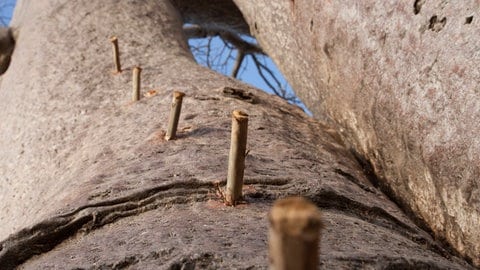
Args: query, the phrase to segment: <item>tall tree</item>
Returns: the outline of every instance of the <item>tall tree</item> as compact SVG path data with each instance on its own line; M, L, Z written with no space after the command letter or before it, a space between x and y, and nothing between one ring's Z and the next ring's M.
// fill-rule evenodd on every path
M479 74L477 67L480 62L480 29L478 25L480 2L470 1L454 4L447 1L391 1L379 3L375 1L280 1L273 4L265 2L253 4L248 1L235 0L264 50L277 62L291 84L316 117L334 122L344 139L365 161L379 179L379 185L404 208L412 212L430 228L436 237L447 242L463 255L480 265L480 169L480 127L478 120L480 116Z
M321 263L326 268L416 268L463 269L471 267L442 242L435 239L423 229L432 229L436 236L443 236L463 256L478 263L475 243L458 235L474 237L462 226L446 232L428 219L423 208L431 204L433 215L437 202L418 203L444 195L431 196L429 186L423 191L426 197L405 196L391 184L397 179L389 174L395 169L415 175L410 165L425 153L412 150L405 151L414 159L405 161L403 169L394 162L380 171L377 163L394 154L380 135L389 126L370 126L359 109L347 105L355 99L343 92L356 82L341 77L350 70L327 57L335 56L347 62L353 52L344 49L349 44L365 44L360 35L354 43L344 28L333 44L321 42L328 27L310 18L313 10L319 16L336 15L333 27L351 15L357 20L368 17L372 5L344 4L353 6L341 12L333 8L343 4L292 2L234 1L100 0L19 0L13 22L16 45L7 72L1 77L0 168L0 224L0 266L7 269L22 265L26 270L51 267L95 269L136 267L142 269L243 268L268 266L265 215L274 199L294 194L309 197L323 210L325 229L323 233ZM263 50L273 57L300 94L311 97L307 102L319 120L310 119L299 109L278 98L197 65L188 49L182 27L184 21L244 33L251 31L259 40ZM231 113L235 108L249 113L248 152L246 158L244 203L234 208L223 206L221 194L225 184ZM163 140L173 89L185 92L177 140ZM132 67L141 66L142 89L147 95L137 102L130 101ZM120 45L122 73L114 73L109 38L116 35ZM409 207L414 212L407 215L377 187L379 183ZM452 217L444 229L461 219L450 213L450 205L443 206ZM365 79L383 81L381 75L372 71ZM397 136L415 135L404 128L396 131ZM403 122L392 116L390 127L399 127ZM370 128L378 135L378 141L368 141ZM376 91L380 83L374 87L365 82L363 91ZM325 87L322 83L338 83L338 89ZM414 216L427 220L426 224L414 223ZM432 175L427 184L434 186L439 181ZM390 105L386 95L376 99ZM377 110L387 112L393 107L381 107ZM333 101L338 101L339 112L334 109Z

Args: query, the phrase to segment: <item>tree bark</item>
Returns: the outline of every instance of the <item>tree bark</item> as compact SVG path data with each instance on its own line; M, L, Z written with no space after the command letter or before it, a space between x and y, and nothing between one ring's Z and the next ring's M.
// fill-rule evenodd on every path
M389 199L369 182L362 169L331 126L308 117L299 109L275 97L197 65L189 51L182 32L182 21L177 10L166 0L125 1L49 0L38 1L20 0L13 22L20 32L10 66L1 79L0 164L1 185L0 192L0 264L4 270L20 266L24 269L68 268L99 269L135 266L140 269L239 268L267 268L267 212L274 199L291 195L301 195L309 198L321 208L325 221L320 260L325 269L362 267L385 268L408 268L469 269L470 265L452 255L424 231L419 228ZM249 114L249 153L245 161L245 205L227 210L215 192L224 188L230 137L230 112L239 108ZM172 89L186 92L176 141L164 141ZM156 91L156 95L131 104L131 70L136 64L142 67L142 87ZM112 75L111 36L118 36L124 73ZM224 86L250 93L255 103L223 95Z
M234 0L265 52L273 58L299 96L316 117L332 123L340 132L346 143L355 150L365 165L376 177L378 186L422 224L432 230L436 238L446 241L461 254L480 266L480 169L480 126L479 69L480 58L479 1L467 1L459 3L450 1L350 1L260 1Z

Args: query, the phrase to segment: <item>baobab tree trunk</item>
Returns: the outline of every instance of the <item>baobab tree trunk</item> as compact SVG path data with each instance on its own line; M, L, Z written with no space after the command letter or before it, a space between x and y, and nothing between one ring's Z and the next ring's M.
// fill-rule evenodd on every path
M294 194L308 197L323 210L325 230L323 234L320 260L325 269L361 267L390 268L421 267L463 269L471 267L451 253L416 225L392 202L369 181L361 167L339 138L339 134L327 124L307 117L300 110L279 99L197 65L190 53L182 32L182 18L168 0L124 1L50 0L36 1L20 0L12 23L20 31L10 67L1 79L0 166L1 183L0 196L0 263L2 270L20 266L24 269L67 268L101 269L134 266L140 269L242 268L267 266L267 212L274 199ZM230 133L230 114L237 108L249 114L244 196L245 203L234 208L225 206L217 194L225 185ZM164 141L172 90L186 92L176 140ZM151 94L131 103L131 71L136 64L142 68L142 91ZM110 39L113 35L118 37L123 72L114 75ZM224 87L232 87L249 94L253 98L245 99L222 95Z
M378 179L378 185L407 211L432 230L436 237L446 241L461 254L480 267L480 144L479 135L480 101L479 90L480 75L478 67L480 62L480 1L474 1L397 1L282 1L254 3L246 0L234 0L240 9L263 49L274 59L297 93L316 117L334 123L347 144L359 154Z

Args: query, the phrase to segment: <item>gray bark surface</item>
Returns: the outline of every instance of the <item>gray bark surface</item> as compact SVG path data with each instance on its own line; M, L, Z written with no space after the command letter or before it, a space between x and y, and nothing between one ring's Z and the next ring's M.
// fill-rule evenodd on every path
M480 267L480 126L478 120L480 116L480 68L480 1L361 1L257 1L235 0L255 36L264 50L272 57L297 93L317 118L326 120L336 126L345 142L359 155L378 178L378 186L421 223L433 231L436 238L447 242L461 254Z
M320 262L325 269L352 268L394 269L415 268L444 269L467 269L472 268L411 221L402 210L370 182L362 168L340 139L340 135L328 124L308 117L299 109L278 98L199 66L194 62L182 33L182 21L176 9L167 0L123 1L52 0L36 1L21 0L16 10L14 24L20 31L10 66L1 79L0 164L0 269L125 269L267 269L267 214L274 200L291 195L301 195L310 198L322 211L325 228L322 234ZM244 195L245 203L234 208L225 206L217 192L225 186L230 138L230 115L235 108L249 113L249 120ZM164 141L172 90L185 92L177 140ZM157 94L131 103L131 69L137 65L142 67L142 91L155 90ZM118 36L124 73L113 75L110 36ZM223 94L225 86L247 92L252 99L235 98Z

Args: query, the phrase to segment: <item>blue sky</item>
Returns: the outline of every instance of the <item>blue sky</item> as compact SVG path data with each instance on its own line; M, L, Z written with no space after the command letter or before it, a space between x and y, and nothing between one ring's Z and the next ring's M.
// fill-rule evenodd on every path
M237 54L237 50L228 48L219 37L213 37L209 43L208 38L192 39L189 40L189 44L195 57L200 64L207 66L207 57L206 52L208 45L211 48L212 54L208 56L210 58L211 68L223 74L230 75L232 71L235 60ZM265 82L260 75L255 65L253 60L250 56L246 56L243 61L238 75L238 79L253 85L269 93L274 93ZM272 73L278 81L282 88L286 90L289 94L293 94L291 87L269 57L257 55L257 59L270 69ZM263 72L273 86L277 84L267 72ZM241 37L251 43L256 43L254 38L243 36Z
M224 44L218 36L212 39L210 45L213 51L219 51L220 56L216 60L214 55L209 57L215 59L211 62L220 62L219 66L211 66L211 68L225 75L230 75L234 64L234 57L236 57L236 50L233 50L232 54L229 58L230 51ZM261 77L252 59L248 55L244 60L237 78L260 89L265 91L265 92L273 94L270 88ZM263 64L269 68L282 86L287 92L287 96L296 96L291 87L273 62L269 57L262 56L259 60L263 62ZM205 48L208 44L208 40L205 38L203 39L190 39L188 44L192 47L196 47L205 50ZM205 52L198 52L193 49L192 50L197 62L207 67ZM305 106L300 100L296 105L300 107L310 116L312 116L312 114ZM249 42L255 42L255 39L251 38L247 38ZM225 61L226 65L222 65Z
M9 23L15 4L16 1L14 0L0 0L0 25L6 25Z
M237 78L269 93L273 93L268 86L260 76L256 67L251 58L247 56L244 60ZM216 54L220 59L218 61L227 63L220 67L216 67L212 66L212 69L224 74L228 75L231 73L234 62L233 58L228 59L229 51L228 52L220 38L212 38L211 46L221 53ZM8 25L10 21L16 0L0 0L0 25ZM294 95L293 91L286 81L283 76L269 57L263 57L261 61L269 68L282 86L289 94ZM190 46L194 46L201 47L202 45L206 45L206 39L191 39L189 42ZM201 53L193 53L200 64L206 65ZM305 107L303 104L299 104L310 116L311 114ZM234 57L237 51L233 50L231 55ZM254 41L254 39L250 38L250 42Z

